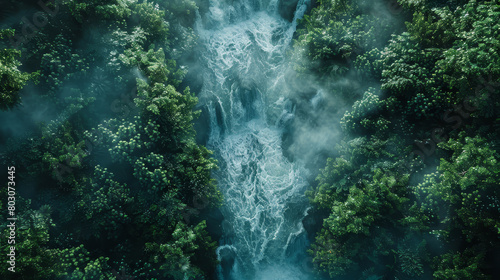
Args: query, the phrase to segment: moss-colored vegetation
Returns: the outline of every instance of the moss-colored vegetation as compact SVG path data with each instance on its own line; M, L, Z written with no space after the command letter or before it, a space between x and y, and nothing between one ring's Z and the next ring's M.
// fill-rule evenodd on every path
M496 114L500 109L500 5L495 1L333 1L321 0L305 19L296 41L294 55L297 71L320 78L322 85L330 90L330 94L351 104L341 121L345 137L338 147L338 156L329 160L317 179L318 185L308 193L313 204L330 213L310 250L317 268L334 279L495 279L499 274L495 266L499 256L500 213L499 202L499 120ZM335 86L344 78L362 87ZM406 25L393 24L399 21Z
M17 167L17 189L16 212L18 216L16 246L16 273L7 271L8 263L2 261L0 279L125 279L200 279L212 277L216 266L215 243L206 232L206 223L196 216L201 207L207 209L221 205L222 197L209 174L216 166L207 149L195 143L192 123L198 113L192 110L198 100L186 86L180 86L186 71L177 66L176 59L190 56L194 46L193 21L184 21L185 13L195 14L197 7L192 1L162 1L162 6L148 1L58 1L47 6L58 13L52 17L47 15L47 23L13 50L6 37L15 31L8 30L0 31L7 47L0 52L1 90L0 109L9 109L19 103L19 90L38 75L37 94L41 104L49 104L51 120L40 123L24 137L11 140L3 151L2 163ZM6 189L2 188L1 211L6 214ZM1 242L2 254L8 250L8 244ZM2 227L2 236L8 234L8 228ZM20 3L19 10L32 6ZM17 27L18 35L24 26L20 23Z
M126 275L140 279L205 279L213 277L216 264L215 247L197 210L221 206L222 197L210 175L216 165L210 151L196 143L192 122L199 115L193 109L198 100L183 82L186 71L178 62L192 59L196 36L193 30L197 1L65 0L47 4L46 22L15 41L17 49L9 46L14 32L21 35L27 24L15 23L15 30L0 30L0 110L9 111L22 103L19 91L30 92L41 105L48 107L43 121L31 123L30 130L7 141L8 135L3 136L0 163L17 168L16 273L9 272L5 261L0 267L0 279L117 279ZM317 185L307 193L313 205L328 213L309 250L318 273L332 279L497 279L500 275L496 266L500 257L500 117L500 6L497 1L393 0L317 0L312 10L300 23L290 55L298 75L320 82L319 86L341 103L349 105L341 121L344 137L317 177ZM32 1L7 1L10 6L2 15L37 8ZM7 216L7 188L1 188L0 211ZM2 254L6 254L11 246L2 241ZM1 227L2 235L9 235L8 227ZM36 90L29 88L31 82L38 82Z

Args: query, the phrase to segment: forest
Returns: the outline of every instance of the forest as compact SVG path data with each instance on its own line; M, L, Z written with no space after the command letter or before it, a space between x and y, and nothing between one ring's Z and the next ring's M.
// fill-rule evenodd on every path
M55 280L61 279L286 280L500 279L500 41L500 1L471 0L55 0L25 1L3 0L0 9L0 160L2 171L0 194L2 261L0 279ZM280 272L279 267L292 271L290 275Z

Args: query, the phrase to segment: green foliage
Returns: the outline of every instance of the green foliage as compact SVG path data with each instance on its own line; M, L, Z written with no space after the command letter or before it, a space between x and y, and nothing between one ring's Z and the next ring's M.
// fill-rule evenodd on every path
M195 19L196 19L195 15L198 9L196 1L192 0L173 0L169 1L161 1L160 5L164 6L167 14L167 18L171 19L175 18L180 21L181 25L189 27L193 27ZM181 39L185 42L189 42L189 37L184 37Z
M471 1L451 12L448 7L431 9L424 9L414 14L413 22L407 23L409 34L414 42L405 46L402 40L396 48L402 50L413 49L417 52L421 51L423 55L415 56L410 60L404 58L409 54L399 52L394 55L395 61L390 61L391 54L387 48L383 55L390 55L382 61L384 65L395 65L386 71L384 77L398 77L392 82L386 79L383 88L396 89L403 93L410 87L415 88L438 105L458 104L465 100L473 100L475 106L480 104L478 112L484 116L488 116L488 112L495 109L486 109L492 106L498 108L498 101L491 99L494 89L485 90L486 84L496 81L500 75L500 58L498 54L500 50L500 21L498 20L500 13L499 6L490 2L479 3L476 1ZM415 42L419 42L422 50L415 49ZM423 109L436 107L423 103ZM394 67L403 72L394 74ZM398 61L406 61L405 64L398 65ZM410 69L420 64L422 68ZM414 84L419 82L424 84Z
M377 93L373 93L374 89L372 88L365 92L363 99L355 102L350 112L346 112L341 121L342 128L347 132L349 132L353 134L366 132L368 131L375 132L382 134L387 130L391 122L381 116L381 111L392 106L391 101L393 100L381 101ZM371 116L377 116L374 118Z
M461 98L486 99L486 102L481 102L478 111L484 116L488 116L486 108L492 104L495 108L499 108L498 101L491 97L498 93L499 88L494 89L484 90L475 93L471 92L471 88L486 87L485 83L498 81L500 74L500 6L491 2L479 3L472 1L463 7L456 10L452 29L458 39L454 41L453 46L443 53L444 57L438 64L442 70L442 74L445 82L451 87L457 88Z
M57 258L57 250L46 248L49 241L49 228L55 226L50 217L51 209L50 205L44 205L38 210L27 209L21 206L24 204L29 205L29 201L25 201L18 199L16 201L16 209L17 213L21 214L16 222L16 235L15 244L7 244L7 242L3 242L2 247L2 253L6 254L10 252L10 246L15 246L15 264L15 273L7 270L8 263L4 261L2 264L2 269L0 275L3 279L20 279L20 277L26 277L30 279L48 279L57 274L58 265ZM3 236L9 236L9 227L1 231Z
M388 40L373 39L369 26L380 31L375 23L358 24L371 17L363 1L322 1L303 22L304 28L300 31L293 55L299 72L313 72L312 78L329 79L322 84L327 87L343 78L353 79L351 75L339 72L331 75L328 69L343 66L345 71L356 70L368 85L371 81L381 86L367 86L362 95L350 90L352 100L341 95L333 88L332 93L345 98L351 106L340 122L346 135L334 158L329 159L317 179L319 185L308 193L314 204L329 212L312 248L315 266L333 277L345 277L349 279L418 279L432 276L437 279L490 279L493 261L487 258L500 248L498 241L500 208L498 188L500 167L498 163L498 131L494 114L499 106L498 90L499 68L499 5L493 1L404 1L397 2L403 5L402 17L411 15L404 31L394 27L379 33L380 38L388 34ZM368 43L359 45L358 34L367 37ZM300 63L300 56L311 58L312 64ZM425 154L426 160L418 164L417 153ZM428 150L421 152L418 143L426 143ZM440 241L439 249L427 246ZM352 4L339 6L340 2Z
M38 49L31 54L35 57L40 57L41 81L41 86L49 91L49 93L53 93L62 86L64 82L76 77L89 69L89 62L87 58L72 49L72 40L67 38L61 34L59 34L54 38L49 41L46 41L37 45Z
M198 100L188 88L180 86L187 69L177 66L176 60L192 52L196 39L192 29L197 8L193 1L163 1L159 2L110 0L106 1L64 1L58 4L58 14L21 46L22 53L14 50L4 50L0 56L2 74L2 85L11 86L11 92L17 92L35 74L25 74L18 69L21 63L31 70L41 72L41 91L33 93L37 100L51 108L43 123L30 123L34 130L29 136L9 141L8 147L2 150L2 161L18 165L28 183L22 185L34 186L21 196L28 196L37 206L49 203L53 213L28 205L19 210L25 221L37 220L19 230L19 267L26 279L117 279L119 269L142 279L201 279L213 274L216 265L215 244L208 235L205 222L198 216L201 209L221 206L222 196L210 174L216 166L209 150L195 143L193 121L199 114L193 110ZM2 269L1 279L22 279L5 273L8 269ZM2 31L1 35L9 35L10 31Z
M437 223L434 227L441 228L436 233L447 238L454 238L453 234L460 232L468 243L488 243L497 236L500 231L500 209L498 185L499 180L500 166L497 159L498 155L488 147L484 140L478 137L472 138L462 136L460 140L451 139L447 142L439 145L444 149L454 152L449 161L442 159L436 173L427 175L423 183L417 186L417 191L421 197L421 207L431 220ZM444 228L438 224L444 224Z
M350 274L357 267L361 267L368 264L376 268L377 272L388 275L399 273L409 276L417 276L423 274L423 266L421 258L414 258L413 254L419 254L417 249L403 246L404 239L397 239L401 236L411 236L410 232L404 230L405 218L410 212L409 195L406 185L408 181L409 175L398 176L376 169L373 174L373 178L351 187L345 200L336 200L332 203L330 216L324 220L323 229L310 249L314 256L314 261L320 269L326 272L332 277ZM398 261L400 267L393 271L384 269L387 259L394 259Z
M454 253L448 253L438 257L436 257L436 270L433 275L437 279L491 279L481 271L478 265L484 262L484 252L469 248L462 253L458 252Z
M395 98L391 108L394 113L400 112L406 115L410 119L420 119L434 117L444 108L448 107L452 103L451 94L447 88L443 87L443 81L436 64L441 55L439 50L432 48L422 49L417 40L413 39L409 33L405 32L391 39L387 47L379 53L380 57L374 64L380 68L382 79L382 83L381 88L389 92L391 97Z
M399 270L405 275L416 278L424 273L424 269L422 256L425 249L425 241L422 241L417 248L409 248L405 246L409 245L403 242L398 246L398 250L394 252L397 256L397 262Z
M190 196L207 198L208 205L217 206L221 199L221 195L210 176L211 170L216 167L214 160L210 158L210 153L206 148L196 145L189 137L193 137L192 130L192 111L186 110L186 106L194 106L190 103L178 101L179 107L172 105L169 110L165 110L162 103L160 107L164 113L162 118L146 109L143 115L144 120L137 116L130 122L112 119L99 126L97 130L87 135L96 142L100 135L113 161L129 166L133 171L133 176L140 184L142 189L163 193L167 192L173 197L177 195L176 189L187 204ZM183 99L196 100L189 96L183 97L175 91L173 87L169 86L175 95L170 98L164 97L164 101L171 102L176 97ZM179 154L169 156L161 153L166 149ZM186 118L178 121L174 117ZM151 118L145 117L151 113ZM165 91L160 91L165 95ZM153 120L158 117L158 121Z
M199 269L191 264L193 258L198 254L205 254L209 251L214 251L216 247L216 242L211 242L210 238L203 232L206 226L204 221L191 229L181 222L177 224L172 234L173 240L167 244L147 243L145 249L151 252L151 262L160 264L160 269L164 276L169 276L176 280L185 279L195 279L203 275ZM201 240L201 246L197 245Z
M68 176L62 176L62 169L77 169L82 167L82 161L87 155L84 150L84 142L82 141L76 143L72 135L72 128L70 123L66 122L61 128L54 128L54 124L50 125L43 130L42 135L42 139L45 143L45 152L42 158L43 163L45 163L45 170L50 172L53 178L61 183L63 182L70 185L74 185L75 181L74 172L69 172Z
M395 144L396 139L386 140L382 140L375 137L368 139L364 137L359 137L347 142L343 142L336 148L342 153L335 159L329 158L325 168L317 177L318 186L314 192L308 194L313 197L313 201L322 207L326 207L330 208L335 201L345 201L346 196L351 188L361 183L362 180L371 178L370 170L373 164L384 169L394 168L394 165L389 160L394 155L387 151L388 147Z
M420 42L423 48L443 47L450 46L450 43L456 39L456 35L450 27L454 22L454 18L448 7L429 10L425 9L422 11L415 12L413 16L413 20L411 23L407 23L408 31L418 42Z
M109 273L109 267L107 264L108 259L101 257L97 259L88 262L83 269L76 269L69 275L70 279L79 279L83 280L90 279L104 280L111 279L116 279L110 271Z
M132 19L137 20L137 23L145 30L148 41L152 43L158 41L166 40L168 33L169 26L165 19L165 12L157 8L152 2L145 1L142 3L136 4L133 9Z
M19 103L20 101L19 91L26 85L29 80L33 80L37 81L38 72L31 73L27 73L19 70L19 66L21 66L21 62L17 59L21 54L20 50L10 49L0 49L0 110L6 110L11 109ZM14 35L14 30L0 30L0 40Z
M382 140L372 135L370 139L363 137L354 139L348 142L344 142L336 149L341 153L336 159L329 159L325 168L317 178L318 182L317 188L309 193L313 203L329 210L329 216L323 221L323 227L310 251L318 268L333 277L345 276L363 279L362 275L358 273L360 267L369 267L373 268L369 275L383 275L387 277L394 274L402 278L422 275L425 259L425 245L415 245L423 242L418 236L418 230L425 227L423 220L415 219L413 215L420 215L419 211L410 200L412 196L407 187L410 175L400 166L411 159L399 159L394 155L403 152L395 148L401 145L400 139L395 137L387 140ZM404 239L403 236L410 236L412 240Z
M370 14L362 13L368 6L364 1L348 1L324 1L308 15L304 16L302 23L304 29L298 31L299 36L294 45L295 68L301 72L312 71L323 79L335 78L346 73L359 56L373 47L381 45L389 34L386 34L388 28L396 23L393 18L374 13Z
M174 86L177 86L184 75L183 71L179 69L175 71L171 71L177 66L174 60L165 60L165 54L162 48L155 51L153 48L146 51L138 44L134 44L131 48L127 49L120 57L121 61L128 67L137 67L143 71L151 79L150 82L153 86L156 82L160 84L168 83Z
M160 129L175 135L181 135L192 132L192 124L193 116L191 113L192 108L197 102L197 98L192 95L188 88L185 89L183 94L179 93L172 85L165 85L161 83L156 83L152 86L147 85L144 81L138 79L138 97L134 100L138 108L147 117L157 120L160 125Z
M344 115L341 123L346 136L317 178L318 186L308 193L313 204L327 211L327 217L311 248L316 267L334 277L369 279L420 279L432 275L437 279L488 279L492 261L487 257L499 249L500 217L498 146L498 82L500 75L500 6L494 1L446 1L400 0L404 10L398 16L385 9L386 1L322 1L301 21L291 56L298 74L319 82L320 87L350 108ZM20 103L19 91L39 75L41 83L40 101L54 104L45 124L32 123L35 131L22 139L11 139L1 155L2 161L17 164L28 179L19 183L27 189L19 196L18 265L21 275L0 271L1 279L116 279L113 271L124 269L143 279L202 279L215 267L214 243L208 236L205 223L197 217L186 219L185 214L196 207L218 207L223 199L210 175L216 165L209 150L195 143L192 122L199 112L192 112L198 100L188 88L180 88L186 69L175 61L189 61L197 39L193 30L197 8L194 0L181 0L152 2L131 0L81 1L61 1L57 16L20 46L20 50L0 49L0 109L8 110ZM425 172L413 173L417 161L410 154L417 136L436 141L431 134L436 125L450 139L438 145L436 152L427 158ZM440 115L448 109L464 122L452 129ZM0 38L10 37L14 31L1 29ZM440 250L434 250L428 243L441 241ZM128 112L117 115L117 107ZM470 115L459 110L467 107ZM431 171L433 161L439 166ZM5 211L5 198L0 204Z
M103 0L105 1L97 0L86 1L76 0L71 0L66 3L75 19L80 22L89 21L92 19L113 19L118 20L123 19L131 15L130 3L138 2L135 0L128 1L118 0Z
M92 236L96 238L104 238L111 240L118 238L124 229L124 225L131 223L129 216L126 211L134 201L130 196L130 192L126 185L118 183L113 177L113 174L107 171L107 168L103 168L99 165L95 167L93 180L78 190L79 200L75 206L74 210L80 218L82 225L86 227L81 229L82 239L87 239Z
M61 270L58 274L60 278L58 279L79 279L83 280L88 279L96 279L100 280L111 279L116 279L110 271L110 268L108 264L109 258L102 257L92 260L89 256L89 252L81 245L77 247L63 249L58 252L58 260L61 265Z

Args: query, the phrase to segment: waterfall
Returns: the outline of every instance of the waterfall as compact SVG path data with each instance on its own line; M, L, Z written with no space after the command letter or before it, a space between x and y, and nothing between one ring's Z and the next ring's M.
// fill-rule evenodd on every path
M286 99L283 75L286 64L285 53L289 48L299 18L303 16L309 4L309 0L299 0L292 22L282 19L278 12L279 0L209 0L210 6L206 15L198 15L197 28L202 46L199 55L203 68L204 82L200 95L200 101L210 116L210 133L207 146L214 151L220 168L214 175L224 196L222 211L225 221L223 225L224 235L217 250L218 257L221 262L218 278L226 280L267 279L305 280L309 278L304 264L305 254L308 244L301 220L307 215L308 203L304 195L307 173L305 166L299 162L291 162L283 155L282 146L283 124L293 118L294 111L290 101Z

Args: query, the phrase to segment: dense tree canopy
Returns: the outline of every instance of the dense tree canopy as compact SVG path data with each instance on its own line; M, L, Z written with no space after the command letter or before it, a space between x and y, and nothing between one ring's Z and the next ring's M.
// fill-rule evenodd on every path
M18 255L15 274L7 270L7 263L3 262L0 279L117 279L126 275L140 279L203 279L212 277L216 266L215 243L207 233L206 224L198 214L202 210L220 206L222 197L210 173L216 166L209 150L195 143L193 121L199 113L192 111L198 100L188 87L180 86L186 70L177 66L176 59L192 55L194 44L193 21L184 20L185 13L194 13L198 9L193 1L178 1L162 1L161 5L148 1L56 1L48 6L58 13L31 36L21 41L18 49L6 48L0 52L1 109L10 109L19 102L19 92L27 82L39 76L38 99L41 105L51 106L50 119L41 123L24 138L11 140L3 151L2 163L16 166L18 173L31 175L17 178L19 195L16 204L22 222L17 231L16 249ZM17 30L3 30L1 36L5 39L23 30L24 24L14 25ZM6 189L2 189L1 211L6 213ZM2 243L2 252L8 252L8 244ZM35 184L31 192L25 189L27 184ZM24 1L18 9L31 7ZM2 228L3 235L8 233L8 228Z
M0 109L2 110L11 109L20 102L19 92L26 84L31 79L36 79L38 73L36 72L31 74L20 71L18 68L22 63L17 59L21 53L19 50L4 48L0 49ZM4 29L6 30L0 30L0 40L5 38L14 34L14 30Z
M316 73L333 95L352 104L341 120L345 138L338 148L338 156L329 160L317 179L318 185L308 193L312 202L330 213L310 250L317 268L336 279L493 279L498 276L495 266L499 250L499 177L499 120L495 113L499 111L500 51L500 5L494 1L378 1L368 4L364 1L320 1L303 23L295 47L294 56L298 70L304 73ZM346 77L367 86L347 95L332 82ZM406 29L390 24L404 19ZM380 9L379 5L387 5L388 9Z
M193 60L197 39L194 29L196 15L208 1L178 0L92 0L47 1L38 15L27 19L22 12L40 9L35 1L10 1L0 15L12 21L7 29L0 29L0 110L8 115L13 127L24 127L15 133L7 124L1 137L0 162L17 168L16 186L17 240L16 273L7 270L9 263L1 262L0 279L123 279L125 275L139 279L213 279L217 264L216 243L200 210L207 212L221 206L223 198L210 174L217 166L208 149L196 143L193 122L199 116L196 93L187 86L185 64ZM309 251L319 277L338 279L500 279L497 266L500 256L500 109L500 5L498 1L469 0L315 0L309 12L299 23L289 55L297 81L313 81L330 99L344 105L341 118L323 121L342 128L342 139L332 139L332 154L307 193L312 205L324 213L321 227L314 235ZM7 188L1 188L0 211L7 217ZM0 230L4 236L10 235L5 216ZM2 254L10 252L10 245L2 241ZM23 100L30 101L22 112Z

